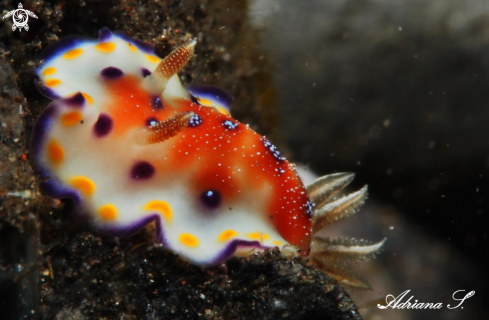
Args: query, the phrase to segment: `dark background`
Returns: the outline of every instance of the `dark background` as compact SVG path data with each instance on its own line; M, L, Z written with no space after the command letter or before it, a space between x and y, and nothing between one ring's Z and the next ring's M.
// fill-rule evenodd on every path
M275 78L281 100L281 123L278 129L292 152L294 159L309 166L320 175L340 170L356 172L355 187L368 183L371 197L393 205L402 210L417 225L454 246L468 257L484 266L488 249L489 175L489 7L482 1L371 1L367 0L287 1L261 1L253 7L257 22L263 29L263 45L270 50L276 69Z

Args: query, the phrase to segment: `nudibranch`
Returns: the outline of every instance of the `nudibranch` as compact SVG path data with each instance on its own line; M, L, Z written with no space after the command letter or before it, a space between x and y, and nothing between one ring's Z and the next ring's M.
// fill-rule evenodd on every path
M36 85L41 93L54 101L41 113L35 125L31 142L31 155L33 167L42 179L41 188L49 196L55 198L69 198L74 201L76 214L88 217L95 226L122 236L132 234L150 223L154 224L157 236L162 245L196 264L207 266L215 265L234 255L247 255L261 249L289 244L298 246L304 254L310 253L311 262L348 285L361 288L369 286L363 280L344 271L340 264L345 258L365 259L379 252L383 243L371 244L322 238L314 235L328 225L352 214L367 196L366 188L336 200L335 194L352 180L353 174L334 174L320 178L306 188L297 174L294 166L286 160L271 142L231 117L228 110L233 97L218 88L207 86L183 87L177 74L192 57L196 40L187 41L163 59L156 55L152 46L104 28L100 31L98 40L76 37L66 38L44 50L41 56L42 67L36 70Z

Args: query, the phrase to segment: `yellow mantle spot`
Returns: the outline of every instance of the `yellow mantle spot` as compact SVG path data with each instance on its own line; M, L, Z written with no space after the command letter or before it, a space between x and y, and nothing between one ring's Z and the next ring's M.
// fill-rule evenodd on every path
M55 73L56 72L56 68L52 67L48 67L44 69L42 73L45 76L49 76Z
M213 107L213 103L209 100L204 98L197 98L199 102L201 105L209 107Z
M113 220L117 218L117 210L115 206L111 204L107 204L101 207L100 207L98 211L101 217L107 220Z
M248 237L254 240L268 240L269 238L270 237L266 234L258 232L248 233Z
M219 106L215 108L221 113L225 115L230 115L230 113L223 107Z
M82 54L83 53L83 49L72 49L64 54L63 57L65 59L72 59L76 58Z
M199 243L199 240L194 235L186 233L182 233L179 237L180 242L185 245L189 247L197 247Z
M147 54L145 55L148 60L153 63L157 63L161 60L158 57Z
M71 185L77 189L86 196L91 196L94 192L96 187L94 183L94 182L87 178L82 176L77 176L70 179L70 185Z
M129 43L127 43L129 47L133 52L137 52L137 48L133 45Z
M47 152L49 160L56 165L60 164L64 159L64 150L61 146L57 141L53 139L48 143L47 148Z
M104 43L100 43L95 46L99 51L107 53L112 51L116 48L116 44L112 42L106 42Z
M144 207L144 209L149 210L156 210L160 212L165 218L166 220L171 221L172 219L172 211L171 207L167 202L159 200L155 200L148 202Z
M93 104L94 100L93 99L90 95L87 94L82 92L82 94L85 99L90 105Z
M279 241L272 241L272 244L279 246L283 246L285 244L283 242Z
M57 79L47 79L45 82L46 86L49 87L53 87L59 85L61 82L61 80Z
M226 241L234 237L238 234L236 231L232 230L225 230L227 231L222 232L219 236L218 240L221 241L221 242Z
M61 117L61 121L63 125L68 126L72 126L78 123L83 119L83 115L80 112L76 111L72 111L74 112L69 112L65 114Z

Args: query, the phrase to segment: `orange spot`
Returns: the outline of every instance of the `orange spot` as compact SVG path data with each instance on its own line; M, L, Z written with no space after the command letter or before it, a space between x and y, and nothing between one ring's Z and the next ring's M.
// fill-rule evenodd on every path
M45 76L49 76L55 73L56 72L56 68L52 67L48 67L44 69L42 73Z
M27 156L24 152L21 157L21 158L23 161L27 161Z
M49 87L53 87L59 85L61 82L61 80L57 79L48 79L47 81L46 79L45 85Z
M137 48L133 45L129 43L127 43L129 47L133 52L137 52Z
M153 63L157 63L161 60L158 57L147 54L145 55L148 60Z
M111 42L106 42L104 43L100 43L95 46L99 51L106 53L110 52L114 50L116 46L116 44Z
M56 165L61 163L64 159L64 150L61 146L57 141L53 139L48 143L47 150L48 157L50 161Z
M61 117L61 121L63 125L68 126L72 126L78 123L83 119L83 115L79 112L77 111L73 111L65 114Z
M64 54L63 57L65 59L73 59L79 56L83 53L83 50L81 49L72 49Z
M115 206L111 204L106 204L98 209L98 211L101 217L107 220L113 220L117 218L117 210Z
M70 180L70 184L81 192L86 196L91 196L94 192L96 187L93 181L85 177L81 176L76 176L78 177L75 177Z
M197 247L199 243L199 241L196 237L191 234L186 233L182 233L179 237L180 242L185 245L189 247Z
M265 240L269 239L269 236L266 234L259 232L254 232L249 234L248 233L248 237L254 240Z
M90 95L87 94L82 92L82 94L85 99L89 104L93 104L94 100L93 99Z
M279 241L272 241L272 244L279 246L283 246L285 244L283 242Z
M149 202L144 206L144 209L149 210L157 210L169 221L173 220L172 219L172 211L171 207L167 202L158 200L154 200Z
M225 230L227 231L222 232L219 237L218 240L221 241L221 242L226 241L232 238L238 234L236 231L232 230Z

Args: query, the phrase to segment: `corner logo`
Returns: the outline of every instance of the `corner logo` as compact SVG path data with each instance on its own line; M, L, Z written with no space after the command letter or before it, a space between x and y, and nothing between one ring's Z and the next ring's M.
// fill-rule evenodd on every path
M21 31L23 27L27 32L29 29L29 27L27 23L28 21L28 16L30 16L37 19L38 17L32 12L28 10L23 9L23 5L19 2L18 9L10 11L5 16L4 14L3 19L7 18L11 16L12 16L13 20L12 30L15 31L18 27L19 31Z

